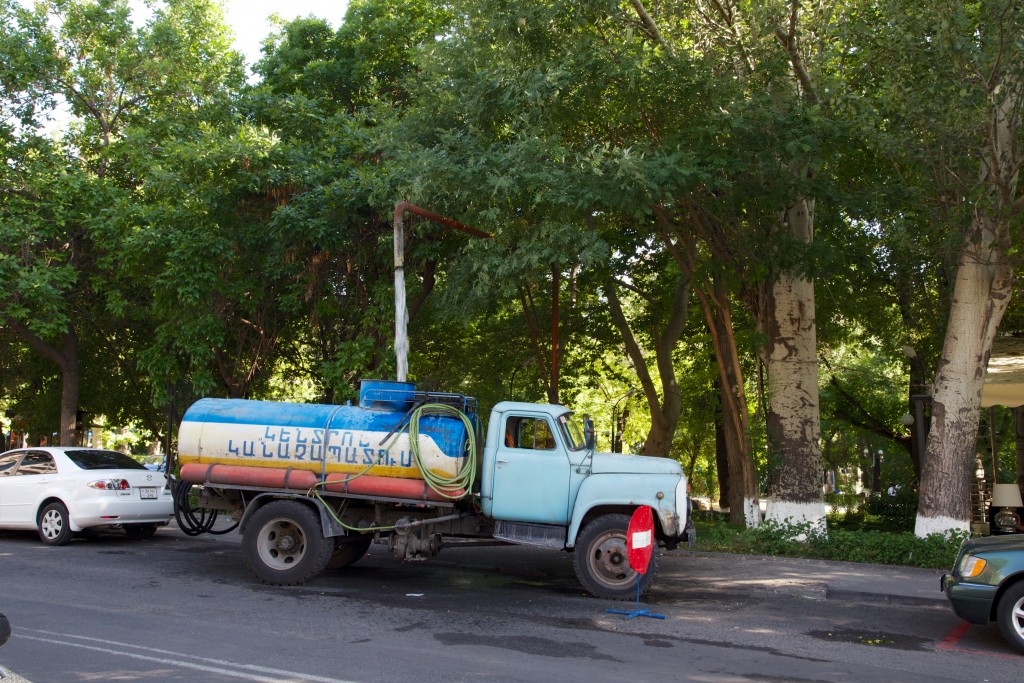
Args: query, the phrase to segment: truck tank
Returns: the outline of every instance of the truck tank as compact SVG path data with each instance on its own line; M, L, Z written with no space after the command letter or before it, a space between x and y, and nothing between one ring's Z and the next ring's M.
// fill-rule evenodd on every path
M201 399L187 410L180 425L178 443L181 479L190 483L266 487L305 490L318 486L332 492L420 500L446 500L465 495L465 486L454 489L429 485L424 479L454 479L466 468L477 420L475 400L461 395L416 392L412 383L366 380L362 381L358 406L289 403L232 399ZM447 406L450 412L428 410L420 416L415 409L425 404ZM409 423L413 420L417 449L411 447Z

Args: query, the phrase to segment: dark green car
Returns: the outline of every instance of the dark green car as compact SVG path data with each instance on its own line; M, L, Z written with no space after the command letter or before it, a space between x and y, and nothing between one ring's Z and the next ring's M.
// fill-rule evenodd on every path
M966 539L961 546L952 572L943 576L942 587L956 614L966 621L977 624L986 624L996 620L1005 639L1017 649L1024 651L1024 534L1010 534Z

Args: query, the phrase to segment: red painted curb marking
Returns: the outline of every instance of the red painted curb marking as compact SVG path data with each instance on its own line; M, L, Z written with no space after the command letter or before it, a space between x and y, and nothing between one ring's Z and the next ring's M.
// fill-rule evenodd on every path
M945 650L954 649L959 641L960 641L970 628L970 624L965 621L961 621L941 642L937 647L937 649Z
M958 647L958 643L968 631L971 625L967 621L962 621L937 645L936 649L976 655L995 657L1014 661L1018 661L1024 658L1018 655L1014 655L996 652L986 651L969 648Z

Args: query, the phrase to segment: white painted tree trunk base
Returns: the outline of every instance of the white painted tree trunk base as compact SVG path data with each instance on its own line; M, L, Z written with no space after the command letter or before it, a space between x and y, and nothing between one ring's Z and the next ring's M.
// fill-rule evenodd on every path
M970 526L969 522L945 516L929 517L924 517L918 514L916 519L915 530L916 537L924 538L932 534L941 534L948 538L955 534L970 534Z
M747 528L752 528L760 525L761 521L761 513L759 500L751 498L744 498L743 507L745 523Z
M811 532L825 532L827 528L826 521L827 506L823 501L811 502L800 502L780 500L769 498L767 502L765 519L783 526L794 526L809 523ZM804 534L795 539L801 541L808 540Z

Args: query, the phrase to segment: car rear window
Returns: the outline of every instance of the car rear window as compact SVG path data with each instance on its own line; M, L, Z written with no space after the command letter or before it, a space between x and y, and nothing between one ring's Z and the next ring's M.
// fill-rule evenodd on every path
M114 451L86 450L67 450L66 455L79 467L86 470L109 469L146 469L144 465L124 454Z

